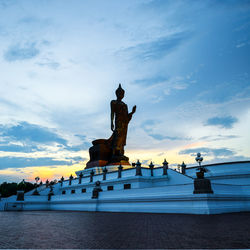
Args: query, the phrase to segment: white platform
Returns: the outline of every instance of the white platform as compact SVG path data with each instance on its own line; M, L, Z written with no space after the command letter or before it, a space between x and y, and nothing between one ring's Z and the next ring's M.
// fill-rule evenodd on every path
M78 178L73 179L70 186L68 179L61 183L55 184L53 190L54 194L48 202L48 194L50 189L43 186L39 188L40 196L31 196L32 192L26 193L24 201L16 201L16 195L0 201L0 209L5 210L67 210L90 211L134 212L167 213L211 214L233 212L250 211L250 162L233 162L235 163L220 164L207 166L210 170L207 176L211 181L213 194L193 194L194 186L195 168L188 168L185 175L168 168L168 174L163 176L163 168L154 168L154 176L151 176L151 171L147 168L142 168L142 176L136 176L136 169L133 168L122 171L122 177L118 179L118 171L107 173L106 180L103 180L103 174L94 175L93 182L90 182L90 176L83 177L80 185ZM98 199L92 199L92 193L96 181L100 181L102 190L99 194ZM124 184L130 184L132 189L124 189ZM108 192L108 186L113 186L113 190ZM87 191L82 194L82 190ZM75 193L71 193L73 189ZM61 193L66 192L66 194Z

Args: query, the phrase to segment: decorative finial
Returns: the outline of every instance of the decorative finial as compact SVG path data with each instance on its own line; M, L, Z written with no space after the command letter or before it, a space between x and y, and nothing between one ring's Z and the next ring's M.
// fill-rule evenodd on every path
M166 160L165 158L163 164L162 162L163 166L168 165L168 162Z
M181 172L182 174L186 174L186 165L183 160L183 163L181 165Z
M139 162L139 158L136 164L135 163L136 169L136 176L142 176L141 165L140 160Z
M162 162L163 166L163 175L167 175L168 163L165 158L163 164Z
M154 166L154 164L152 162L152 160L149 166L151 168L155 167Z

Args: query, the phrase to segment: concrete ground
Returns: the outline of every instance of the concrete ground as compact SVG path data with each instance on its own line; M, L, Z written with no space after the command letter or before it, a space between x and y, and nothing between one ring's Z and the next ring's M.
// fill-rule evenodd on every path
M144 249L180 248L184 249L197 248L250 248L250 213L240 213L216 215L198 215L164 214L128 213L79 212L39 211L32 212L0 212L0 248L68 248L85 248L98 249L102 248L119 249L133 249L137 248Z

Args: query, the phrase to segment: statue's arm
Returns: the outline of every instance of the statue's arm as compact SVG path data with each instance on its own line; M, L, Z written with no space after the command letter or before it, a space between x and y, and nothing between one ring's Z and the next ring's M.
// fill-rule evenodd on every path
M113 123L114 119L114 101L111 101L110 105L111 107L111 130L114 131L114 121Z
M130 121L131 120L133 115L136 111L136 106L137 105L133 106L132 110L133 111L128 114L129 120Z

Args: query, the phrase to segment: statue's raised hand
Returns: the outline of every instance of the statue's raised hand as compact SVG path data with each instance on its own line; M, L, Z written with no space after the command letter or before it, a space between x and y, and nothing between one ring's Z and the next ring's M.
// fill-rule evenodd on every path
M136 106L137 105L133 106L132 113L135 113L136 111Z

